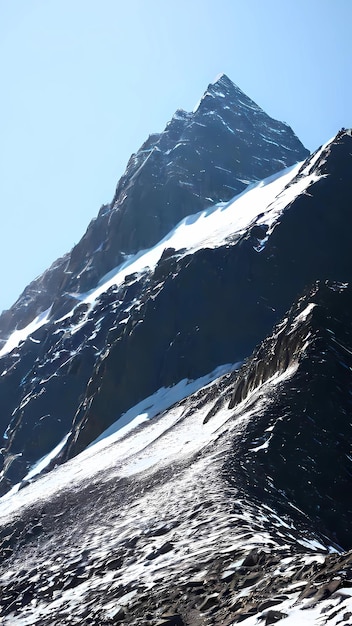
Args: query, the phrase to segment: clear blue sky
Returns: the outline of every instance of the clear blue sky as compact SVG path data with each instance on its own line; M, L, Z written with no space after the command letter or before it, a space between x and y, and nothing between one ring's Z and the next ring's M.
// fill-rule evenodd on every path
M352 0L128 0L0 0L0 61L1 83L0 116L0 200L1 222L0 271L0 309L9 307L28 283L79 240L102 204L110 201L129 157L151 132L161 131L177 108L192 109L208 85L218 73L224 72L269 114L290 124L305 145L312 150L335 134L341 126L352 126L352 42Z

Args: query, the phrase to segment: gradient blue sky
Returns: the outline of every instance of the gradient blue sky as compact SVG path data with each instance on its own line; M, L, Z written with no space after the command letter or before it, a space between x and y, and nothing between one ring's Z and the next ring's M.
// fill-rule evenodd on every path
M352 126L351 36L352 18L352 0L159 0L29 0L0 0L0 61L1 83L0 116L0 200L1 222L0 271L0 310L9 307L28 283L77 242L102 204L111 201L118 180L123 173L128 159L150 133L162 130L177 108L192 109L208 85L219 72L224 72L269 114L290 124L305 145L312 151L336 133L341 126Z

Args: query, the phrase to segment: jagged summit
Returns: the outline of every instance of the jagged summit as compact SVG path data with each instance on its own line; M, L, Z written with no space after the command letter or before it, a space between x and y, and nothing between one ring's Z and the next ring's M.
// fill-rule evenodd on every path
M237 84L232 81L226 74L222 72L217 75L214 80L210 82L207 89L205 93L212 90L216 91L221 98L230 90L234 90L239 93L245 95L243 91L239 88Z
M264 113L262 109L241 90L239 86L232 81L226 74L222 73L213 81L209 84L207 89L193 111L195 113L207 98L212 98L218 101L217 105L225 107L228 106L228 101L231 101L232 105L236 104L240 108L242 107ZM225 103L221 101L225 99Z
M230 80L224 72L220 72L210 84L214 84L223 80L227 80L228 81Z

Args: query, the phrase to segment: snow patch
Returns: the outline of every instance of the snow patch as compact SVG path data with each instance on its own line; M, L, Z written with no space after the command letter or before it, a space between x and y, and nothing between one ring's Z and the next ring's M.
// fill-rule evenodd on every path
M23 480L29 480L42 472L62 449L66 443L68 439L71 432L68 432L65 436L53 450L43 457L35 464L24 478Z
M51 307L48 308L48 309L41 313L24 328L19 330L14 330L0 351L0 357L1 357L9 353L14 349L17 348L20 343L28 338L32 334L42 326L46 324L49 318ZM36 340L32 340L38 343L40 343Z
M208 374L195 380L183 379L173 386L169 388L162 387L155 393L145 399L130 409L107 429L95 440L90 445L90 447L103 440L109 437L109 444L119 439L145 421L154 417L200 389L205 387L216 379L225 374L231 372L240 367L241 363L229 364L220 366Z

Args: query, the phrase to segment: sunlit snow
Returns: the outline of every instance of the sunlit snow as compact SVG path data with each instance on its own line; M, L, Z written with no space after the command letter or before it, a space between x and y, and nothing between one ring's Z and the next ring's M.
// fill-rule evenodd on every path
M19 345L20 342L26 339L48 321L50 314L51 306L47 310L41 313L25 327L19 330L16 329L10 336L0 351L0 357L1 357L10 352Z
M210 373L195 380L183 379L170 388L161 388L155 393L144 399L125 413L107 429L94 441L90 445L90 447L103 440L109 437L109 443L119 439L141 423L152 418L159 413L166 410L176 403L202 388L206 386L217 378L228 372L233 371L239 367L241 363L239 363L220 366Z

